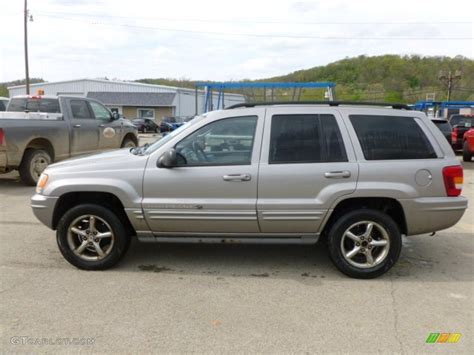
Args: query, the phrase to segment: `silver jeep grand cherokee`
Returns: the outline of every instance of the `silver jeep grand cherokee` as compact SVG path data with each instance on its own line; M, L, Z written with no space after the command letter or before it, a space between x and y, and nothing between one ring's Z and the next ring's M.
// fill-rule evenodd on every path
M146 242L193 242L316 243L320 237L327 241L330 257L338 269L351 277L372 278L385 273L398 259L402 245L401 236L428 233L451 227L461 218L468 202L461 194L463 169L443 135L423 113L409 110L401 104L384 107L328 102L316 104L243 104L200 116L150 146L121 150L70 160L49 166L38 182L37 194L32 197L32 208L38 219L56 232L59 249L69 262L79 268L91 270L106 269L117 263L127 250L133 235Z

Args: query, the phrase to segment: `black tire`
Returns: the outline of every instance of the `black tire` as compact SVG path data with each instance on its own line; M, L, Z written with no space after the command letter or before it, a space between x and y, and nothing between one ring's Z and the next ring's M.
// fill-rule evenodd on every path
M42 172L48 165L52 163L52 158L50 154L46 151L41 149L27 149L24 154L22 161L19 167L19 172L21 180L24 184L31 186L35 186Z
M466 162L471 162L472 157L472 153L469 151L469 147L467 141L465 141L463 145L463 161Z
M118 217L109 209L99 205L91 204L85 204L74 207L65 213L58 223L57 232L57 242L60 252L69 263L80 269L87 270L104 270L112 267L117 264L129 248L131 237L127 234L126 229ZM98 260L85 260L74 253L69 243L69 228L74 221L84 215L92 215L106 221L113 234L113 244L106 256ZM70 239L75 240L74 238L80 236L74 235Z
M127 138L123 140L121 147L124 148L135 148L137 146L135 142L131 139Z
M343 215L332 226L328 234L328 246L330 257L335 266L343 273L353 278L365 279L369 279L377 277L385 273L395 264L399 257L402 245L401 234L398 226L390 216L377 210L367 209L359 209ZM364 268L355 266L348 261L343 254L343 249L342 240L346 231L352 226L358 223L363 223L364 221L375 222L379 227L383 228L389 241L388 250L385 257L379 263L372 267L368 267ZM380 252L382 250L371 246L371 253ZM361 258L368 260L363 254L356 253L354 257ZM361 246L362 250L369 251ZM365 243L368 244L366 239Z

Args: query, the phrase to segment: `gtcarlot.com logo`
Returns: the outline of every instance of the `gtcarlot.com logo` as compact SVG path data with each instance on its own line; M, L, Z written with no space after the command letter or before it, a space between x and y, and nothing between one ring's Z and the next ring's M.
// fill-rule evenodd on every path
M37 337L25 336L14 336L10 338L10 343L14 345L37 345L42 346L51 345L76 346L93 345L95 341L95 338L63 338L59 337L55 338Z
M461 333L430 333L427 339L426 338L426 343L431 343L429 344L438 343L458 343L461 337Z

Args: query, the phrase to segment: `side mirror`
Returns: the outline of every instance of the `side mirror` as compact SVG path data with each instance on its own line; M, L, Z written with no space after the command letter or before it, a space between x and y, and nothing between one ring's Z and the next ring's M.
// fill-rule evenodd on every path
M120 117L118 113L119 112L114 111L113 113L112 111L112 120L118 120Z
M177 166L177 154L175 149L174 148L165 152L158 160L157 166L160 168L172 168Z

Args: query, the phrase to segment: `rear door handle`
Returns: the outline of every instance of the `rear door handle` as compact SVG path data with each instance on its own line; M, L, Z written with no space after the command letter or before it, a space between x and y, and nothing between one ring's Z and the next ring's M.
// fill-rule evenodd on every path
M80 128L82 126L80 124L76 124L72 127L76 128Z
M97 127L101 127L101 128L106 126L103 124L101 124Z
M323 173L326 178L338 179L341 178L349 178L351 175L350 171L332 171L330 172Z
M249 181L251 180L251 176L252 175L244 173L246 174L232 174L224 175L223 178L224 181Z

